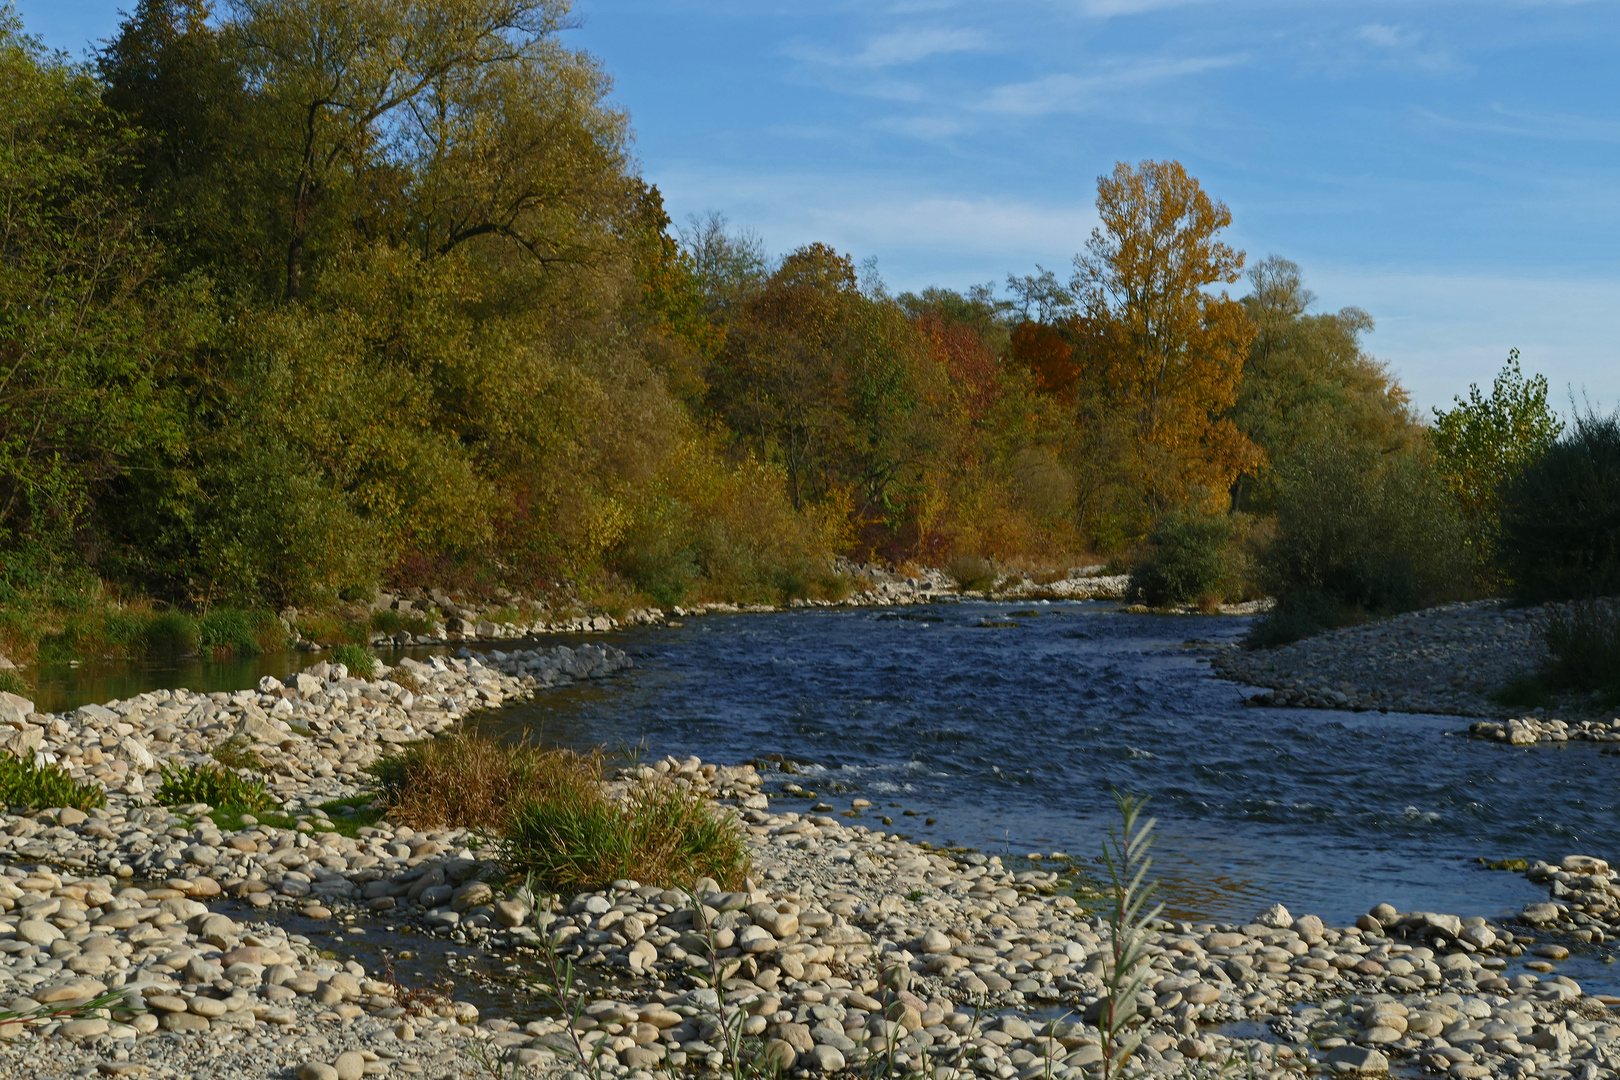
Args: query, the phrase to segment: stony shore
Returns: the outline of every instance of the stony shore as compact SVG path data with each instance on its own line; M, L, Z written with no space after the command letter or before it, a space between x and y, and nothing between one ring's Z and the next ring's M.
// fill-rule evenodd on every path
M628 660L615 650L588 646L406 664L369 683L331 666L233 696L162 692L44 717L6 699L11 738L109 786L108 807L0 818L0 1000L19 1012L120 992L107 1015L58 1023L0 1026L0 1076L286 1077L489 1076L478 1061L504 1056L525 1071L655 1079L724 1065L728 1031L743 1033L791 1073L1078 1080L1102 1055L1087 1016L1099 999L1108 956L1109 928L1075 900L1069 862L1049 858L1012 868L985 854L935 851L871 826L881 810L864 801L785 812L756 768L667 759L623 777L689 784L740 816L754 846L754 879L738 893L699 883L693 894L625 880L602 892L533 903L466 830L420 833L382 821L342 837L318 805L360 790L360 769L390 747L441 731L469 712L564 680L611 674ZM1377 907L1349 928L1272 909L1244 925L1163 923L1153 936L1141 1067L1160 1076L1235 1057L1269 1078L1325 1064L1339 1072L1372 1073L1415 1065L1463 1079L1497 1075L1596 1080L1620 1068L1620 1001L1588 995L1552 965L1620 932L1617 876L1599 859L1574 857L1529 869L1550 895L1509 922ZM200 757L231 735L254 745L296 827L215 828L202 807L149 806L161 764ZM399 984L347 957L341 938L324 949L276 924L292 913L407 951L431 934L477 952L508 977L498 1005L483 1008ZM539 995L551 949L579 964L591 987L571 1024ZM1531 952L1544 969L1503 974Z
M1516 711L1493 700L1490 695L1515 679L1534 672L1546 658L1544 635L1547 613L1545 608L1515 608L1498 599L1440 606L1324 633L1270 651L1223 650L1211 663L1219 676L1272 690L1251 700L1254 704L1337 709L1380 710L1501 718L1516 716Z

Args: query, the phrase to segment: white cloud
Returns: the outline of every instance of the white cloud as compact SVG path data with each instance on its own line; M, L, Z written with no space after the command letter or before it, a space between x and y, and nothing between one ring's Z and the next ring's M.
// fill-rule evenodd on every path
M1102 62L1095 73L1083 76L1063 73L1027 82L1004 85L993 89L980 107L986 112L1031 116L1089 111L1120 91L1192 76L1243 64L1245 57L1238 55L1178 58L1127 58Z
M1428 109L1417 109L1416 115L1438 126L1461 131L1472 131L1513 136L1567 141L1609 143L1620 142L1620 121L1572 114L1558 114L1514 109L1495 104L1490 110L1491 119L1463 120Z
M940 29L906 30L880 35L869 40L863 52L852 58L849 63L859 66L877 68L914 63L933 56L982 50L985 46L985 37L976 30Z

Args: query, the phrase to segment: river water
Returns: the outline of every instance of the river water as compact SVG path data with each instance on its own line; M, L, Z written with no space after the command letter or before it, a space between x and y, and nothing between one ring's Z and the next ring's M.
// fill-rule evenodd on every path
M645 745L646 751L730 763L777 754L799 764L802 775L771 774L773 787L796 782L842 812L856 795L874 801L863 821L890 814L904 835L998 853L1063 852L1091 861L1114 815L1114 791L1148 794L1159 825L1156 869L1175 914L1244 921L1272 902L1344 922L1384 900L1399 908L1497 916L1547 895L1518 874L1484 870L1477 859L1620 854L1619 761L1590 744L1514 749L1464 738L1468 721L1453 717L1244 707L1248 689L1210 675L1210 651L1245 635L1248 618L1135 615L1095 602L1023 606L969 601L926 608L829 610L689 619L683 626L623 636L639 666L623 677L539 696L488 718L509 732L565 745ZM811 803L790 798L779 805L804 811Z
M553 690L483 720L510 735L564 745L644 746L646 752L732 763L777 754L796 764L797 774L769 773L772 788L795 782L842 812L857 795L874 801L863 821L890 814L903 835L1003 854L1064 852L1089 863L1100 850L1120 789L1150 796L1159 824L1156 871L1174 915L1243 921L1274 901L1340 923L1385 900L1400 909L1498 916L1546 894L1517 874L1483 870L1477 859L1620 855L1620 758L1601 755L1596 743L1514 749L1462 737L1468 721L1453 717L1244 707L1248 689L1210 675L1209 655L1247 632L1248 618L1136 615L1096 602L1024 605L966 602L899 609L837 609L687 619L684 625L591 636L632 650L639 666L619 677ZM312 657L257 658L233 668L50 672L40 708L62 708L164 685L236 690ZM777 804L806 811L812 802L789 797Z

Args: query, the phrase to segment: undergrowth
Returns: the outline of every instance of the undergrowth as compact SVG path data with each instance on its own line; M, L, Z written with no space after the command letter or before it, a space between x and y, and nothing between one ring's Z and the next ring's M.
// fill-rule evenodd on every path
M53 764L38 764L32 759L22 759L0 752L0 805L11 807L24 806L31 810L59 807L69 807L86 811L104 806L106 798L104 789L98 783L76 781L65 769Z
M160 770L162 780L155 796L159 805L180 806L201 803L226 811L249 812L268 809L273 803L262 781L243 777L219 764L201 765L189 763L182 765L164 764Z
M347 669L351 677L369 680L375 676L379 663L375 655L362 645L352 644L342 644L333 648L330 660L334 664L343 664Z

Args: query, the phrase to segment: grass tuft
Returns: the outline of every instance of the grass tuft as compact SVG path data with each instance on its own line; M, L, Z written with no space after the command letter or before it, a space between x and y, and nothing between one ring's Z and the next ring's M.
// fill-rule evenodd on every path
M663 779L636 784L617 798L604 787L602 755L507 745L475 733L463 732L416 745L372 767L383 789L390 819L425 829L452 825L483 828L499 836L503 858L558 892L594 888L623 877L670 887L707 875L728 886L739 885L750 867L746 846L736 821L717 812L701 795Z
M952 559L945 570L955 582L960 590L968 592L987 591L993 588L999 576L994 564L985 559L974 556L959 556Z
M24 760L0 752L0 806L24 806L31 810L58 807L70 807L86 811L105 806L105 790L97 783L76 781L65 769L53 764L37 765L33 759Z
M351 677L368 680L374 677L379 666L379 661L366 647L355 644L342 644L334 647L329 661L334 664L343 664L347 669Z
M0 674L0 692L6 692L27 698L32 692L32 688L25 678L15 670L2 670Z

